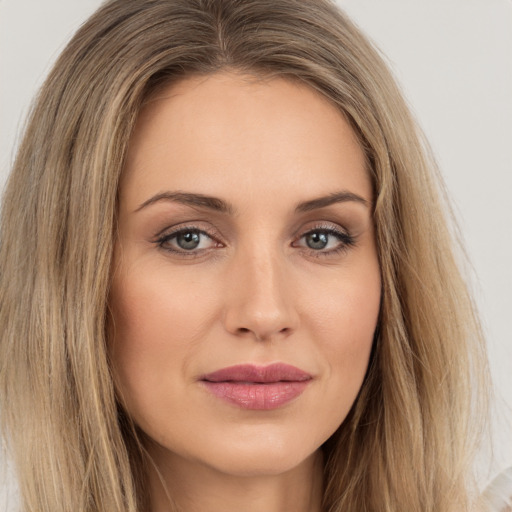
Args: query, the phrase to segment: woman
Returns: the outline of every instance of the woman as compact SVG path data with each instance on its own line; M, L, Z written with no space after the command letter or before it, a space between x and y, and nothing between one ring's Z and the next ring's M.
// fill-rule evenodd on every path
M457 265L435 166L394 82L375 50L343 14L325 1L209 1L119 0L106 3L76 34L51 72L35 107L4 197L1 236L2 422L12 450L25 510L213 510L436 510L468 510L476 503L472 493L471 461L485 413L485 359L479 325Z

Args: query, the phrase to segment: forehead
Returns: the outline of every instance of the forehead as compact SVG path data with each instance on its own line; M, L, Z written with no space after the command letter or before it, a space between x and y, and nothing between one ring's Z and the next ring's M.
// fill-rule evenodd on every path
M251 76L223 72L212 75L190 77L161 89L150 97L141 112L129 145L127 162L121 184L121 192L131 203L169 187L179 190L193 188L195 192L221 197L232 189L233 181L237 182L238 192L250 193L264 187L268 192L283 191L314 195L324 193L328 187L355 188L371 200L371 185L366 168L366 163L356 135L343 115L328 99L308 86L284 78L260 79Z

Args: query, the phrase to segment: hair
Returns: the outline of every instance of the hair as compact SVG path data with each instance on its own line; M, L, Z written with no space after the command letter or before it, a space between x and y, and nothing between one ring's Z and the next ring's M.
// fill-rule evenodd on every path
M374 219L382 281L381 312L367 376L349 415L323 447L325 454L323 510L327 512L397 511L461 511L471 509L472 458L486 412L486 357L478 318L459 267L462 253L436 164L389 70L373 45L330 0L115 0L106 2L77 32L52 69L33 107L3 199L0 238L0 404L2 428L16 468L23 508L27 512L101 511L139 512L148 508L148 496L143 492L148 462L132 424L119 404L108 357L108 301L115 239L118 185L130 137L140 109L156 89L189 76L229 70L260 77L279 77L304 83L329 99L349 121L365 153L375 195Z

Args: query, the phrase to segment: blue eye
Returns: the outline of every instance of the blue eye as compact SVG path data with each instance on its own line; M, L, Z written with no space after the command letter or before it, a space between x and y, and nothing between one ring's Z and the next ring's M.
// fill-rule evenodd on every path
M208 249L215 246L216 244L212 237L205 232L196 228L183 228L174 232L164 235L157 240L157 244L162 248L171 252L186 253L190 253L197 252L204 249Z
M316 250L321 250L325 248L329 243L329 239L330 235L329 233L316 231L317 232L311 232L304 236L306 244L309 248Z
M199 232L189 231L177 233L175 237L176 243L181 249L187 250L191 250L195 249L200 245L201 241L201 235Z
M158 247L168 252L184 256L198 256L211 249L224 246L218 240L218 238L197 227L188 227L178 227L173 231L165 233L158 238L155 242ZM314 256L326 256L333 255L346 250L355 243L354 237L342 230L331 227L320 227L306 232L291 245L297 247L307 250Z
M314 229L302 235L296 244L297 246L309 249L319 255L324 254L322 255L334 254L346 249L355 244L355 240L351 235L333 228L320 228L318 229Z

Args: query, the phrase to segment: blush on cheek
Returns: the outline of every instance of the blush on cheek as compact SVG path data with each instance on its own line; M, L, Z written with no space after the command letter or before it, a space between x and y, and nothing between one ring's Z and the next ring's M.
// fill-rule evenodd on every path
M203 307L199 307L200 302L191 294L176 294L176 286L166 285L170 281L162 272L158 272L159 280L151 273L138 268L139 272L132 272L114 280L111 292L111 307L114 319L113 333L110 345L110 352L119 390L124 396L125 402L139 403L140 407L149 408L151 400L158 409L158 394L178 387L188 360L194 357L194 340L201 339L206 328L204 318L209 316Z
M339 295L339 301L333 301L331 296L331 303L325 305L323 320L317 327L317 331L326 344L324 348L329 354L332 375L337 375L340 380L341 393L351 400L355 399L366 373L372 347L380 309L380 277L377 269L370 284L366 286L343 287L344 293Z

